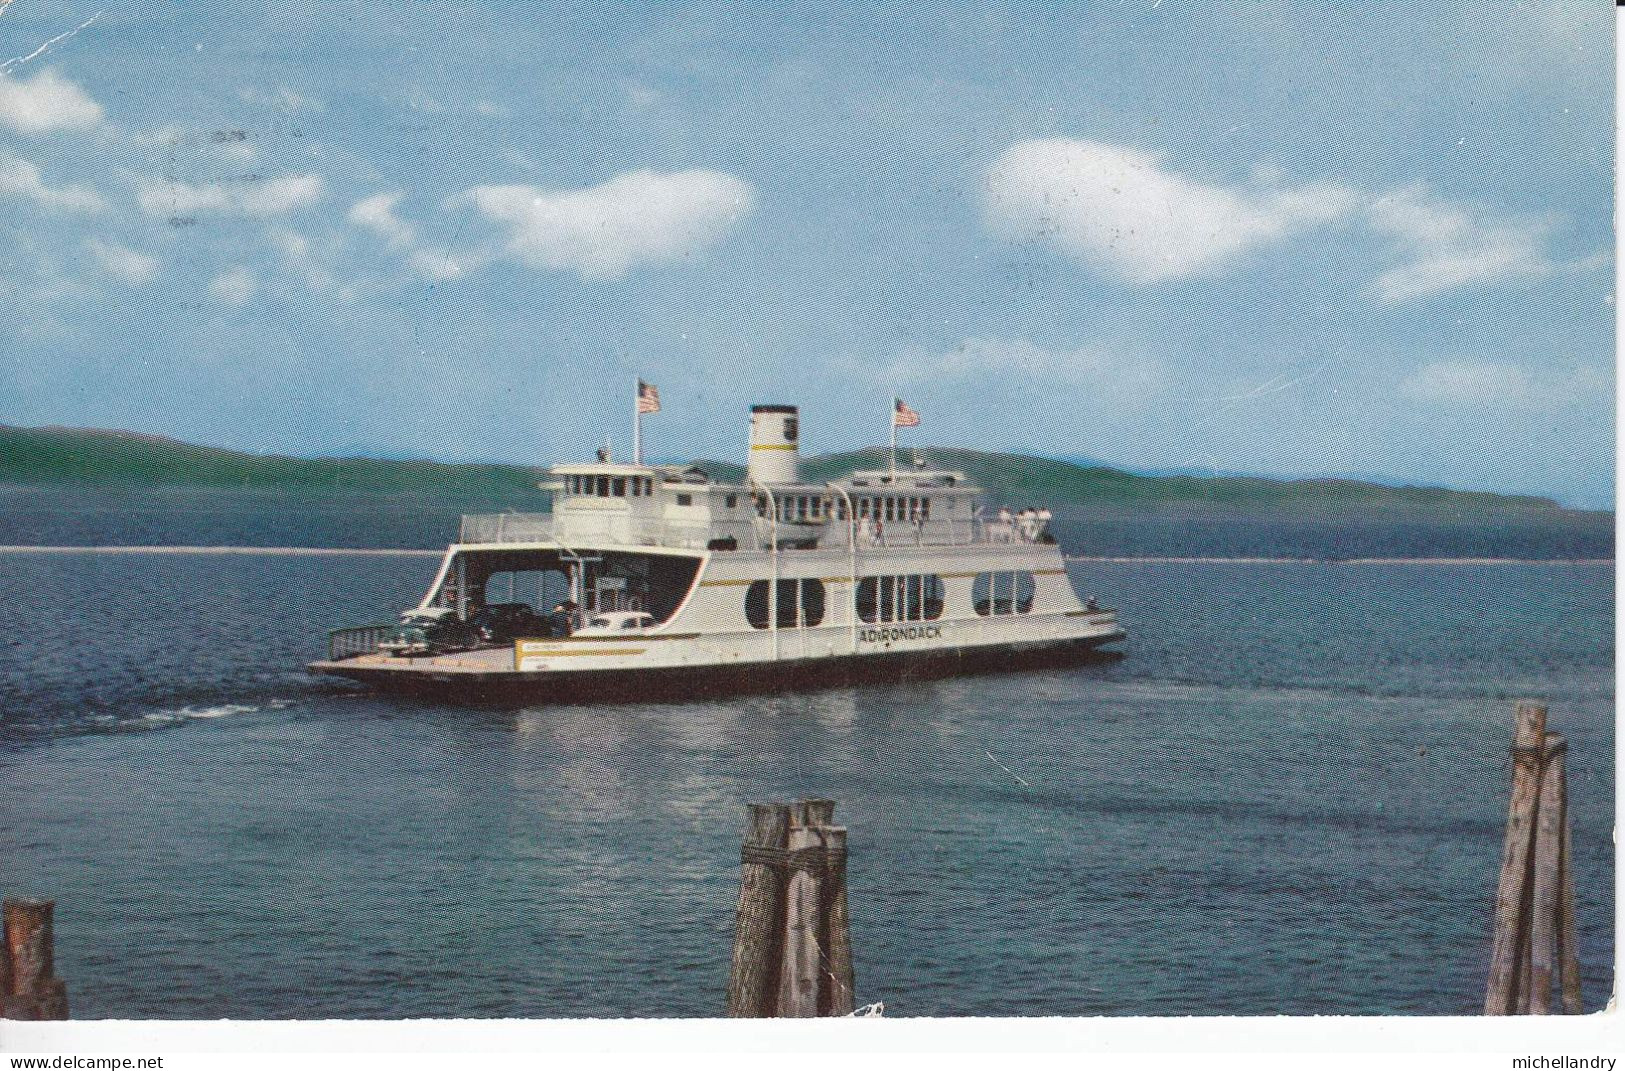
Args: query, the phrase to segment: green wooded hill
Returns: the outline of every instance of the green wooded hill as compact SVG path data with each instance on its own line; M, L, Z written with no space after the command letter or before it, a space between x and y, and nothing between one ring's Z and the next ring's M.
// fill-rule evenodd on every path
M444 494L484 498L516 493L535 493L542 469L490 464L463 465L359 458L302 459L273 455L259 455L185 443L177 440L123 431L65 428L22 428L0 425L0 484L32 486L117 487L197 487L317 493L327 492Z
M416 494L485 500L534 497L542 468L487 464L454 465L431 462L349 458L306 459L245 453L130 432L66 428L22 428L0 425L0 485L98 487L196 487L305 493ZM1345 479L1282 480L1248 477L1143 476L1110 467L1081 465L1046 458L966 450L925 448L917 452L932 466L962 471L1012 505L1066 503L1131 506L1185 506L1278 512L1362 509L1483 513L1560 511L1552 499L1421 487L1397 487ZM886 450L871 449L805 458L802 469L809 480L822 481L858 468L885 468ZM740 479L744 468L727 462L697 462L719 479Z
M1145 476L1106 466L1092 466L1033 456L943 448L918 451L930 467L961 471L1014 506L1067 503L1132 506L1194 506L1268 510L1439 510L1476 513L1514 511L1563 511L1561 505L1551 498L1459 491L1435 487L1393 486L1349 479L1312 479L1290 480L1248 477ZM807 480L820 481L858 469L886 469L887 450L880 448L805 458L801 467ZM744 471L741 466L707 460L698 464L716 477L738 478Z

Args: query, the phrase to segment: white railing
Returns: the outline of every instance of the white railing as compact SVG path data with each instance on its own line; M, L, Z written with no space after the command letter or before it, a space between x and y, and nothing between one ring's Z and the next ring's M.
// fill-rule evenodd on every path
M459 543L512 543L545 542L551 540L553 532L552 514L526 513L464 514L461 519Z
M602 541L700 549L722 534L734 536L739 549L769 549L775 534L771 518L756 518L754 524L743 522L709 528L652 518L605 518L602 532L578 525L573 517L559 534L566 544L590 545ZM1043 527L976 517L968 522L934 518L917 527L907 522L890 522L866 530L861 521L857 527L858 548L1015 544L1046 541ZM459 542L469 544L537 543L555 541L555 519L552 514L522 513L462 515ZM824 525L813 526L785 523L777 525L777 537L784 541L800 541L815 535L820 548L829 549L848 546L849 523L832 515Z

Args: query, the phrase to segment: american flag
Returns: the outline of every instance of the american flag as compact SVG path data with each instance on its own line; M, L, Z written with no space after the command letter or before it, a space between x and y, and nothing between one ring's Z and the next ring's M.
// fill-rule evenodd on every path
M636 411L640 414L645 414L659 412L661 408L658 389L655 385L639 380L637 384L637 406Z
M894 399L893 425L897 427L910 427L919 426L921 418L918 413L907 406L899 397L898 399Z

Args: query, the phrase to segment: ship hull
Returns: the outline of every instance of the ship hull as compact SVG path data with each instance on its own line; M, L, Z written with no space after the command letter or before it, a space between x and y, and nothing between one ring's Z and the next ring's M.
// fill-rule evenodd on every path
M1104 646L1124 639L1122 631L1076 638L1005 645L974 646L728 664L542 672L503 671L442 673L403 661L398 667L335 661L311 663L312 673L347 678L384 692L473 706L551 704L594 704L707 699L743 694L807 690L851 685L935 679L962 675L1014 672L1118 660L1124 655Z

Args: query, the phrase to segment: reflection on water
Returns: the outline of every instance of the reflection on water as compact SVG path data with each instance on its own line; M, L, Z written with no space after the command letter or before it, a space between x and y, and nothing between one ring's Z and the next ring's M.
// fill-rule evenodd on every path
M152 559L36 560L0 576L8 606L35 607L0 649L0 812L30 817L0 830L13 888L58 896L59 968L74 989L76 1015L185 1017L714 1015L723 1004L745 803L822 794L852 831L850 881L860 1000L884 1000L891 1014L1465 1013L1480 1000L1503 815L1511 697L1542 695L1570 741L1582 953L1591 1003L1600 1006L1612 988L1612 592L1608 569L1079 565L1078 581L1124 608L1132 633L1126 661L1067 669L682 703L468 710L369 695L298 673L328 624L360 617L422 586L412 560ZM196 583L234 598L199 599Z

